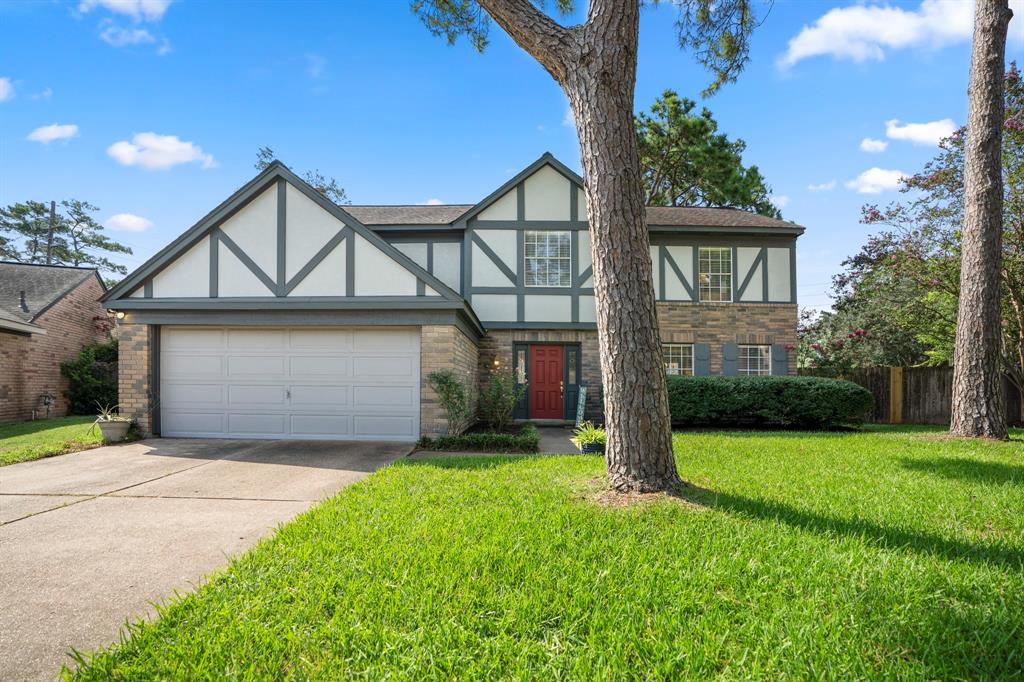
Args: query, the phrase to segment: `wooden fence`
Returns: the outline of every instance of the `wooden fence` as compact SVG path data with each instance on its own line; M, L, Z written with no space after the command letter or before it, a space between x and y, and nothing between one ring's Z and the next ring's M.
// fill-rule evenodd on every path
M868 389L874 395L875 407L868 420L877 423L911 423L948 425L950 421L952 388L952 369L948 367L871 367L854 370L846 378ZM1004 381L1004 394L1006 398L1009 425L1024 426L1024 397L1008 378ZM816 374L811 370L806 374Z

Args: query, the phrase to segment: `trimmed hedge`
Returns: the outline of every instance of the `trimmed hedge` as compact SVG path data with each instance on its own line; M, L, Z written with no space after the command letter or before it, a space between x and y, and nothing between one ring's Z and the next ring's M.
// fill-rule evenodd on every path
M669 405L673 426L725 426L784 427L806 429L823 429L860 424L873 407L873 395L866 389L851 382L819 377L797 376L705 376L697 377L671 376L667 378Z
M519 433L485 432L464 433L453 436L444 436L433 439L428 437L422 437L416 445L421 449L439 451L454 451L488 453L534 453L539 451L539 434L536 428L530 424L526 424Z

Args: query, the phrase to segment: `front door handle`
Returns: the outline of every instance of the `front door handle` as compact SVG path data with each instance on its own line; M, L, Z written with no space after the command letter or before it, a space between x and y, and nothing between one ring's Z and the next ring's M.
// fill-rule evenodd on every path
M564 394L564 381L560 381L560 392L563 396Z

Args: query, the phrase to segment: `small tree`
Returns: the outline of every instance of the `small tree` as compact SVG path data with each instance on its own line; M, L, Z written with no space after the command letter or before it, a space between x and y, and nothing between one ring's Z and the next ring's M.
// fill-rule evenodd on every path
M512 371L508 369L502 370L494 370L480 397L480 410L482 418L496 431L504 431L511 424L515 407L525 394L527 388L518 384Z
M63 392L69 403L68 410L70 414L94 414L99 406L115 405L118 400L118 343L116 339L87 345L82 348L77 358L61 363L61 374L68 379L69 387Z
M462 382L452 370L440 370L429 373L428 378L428 385L437 393L439 402L446 416L447 426L447 435L457 435L465 431L474 422L473 400L474 392L470 381Z

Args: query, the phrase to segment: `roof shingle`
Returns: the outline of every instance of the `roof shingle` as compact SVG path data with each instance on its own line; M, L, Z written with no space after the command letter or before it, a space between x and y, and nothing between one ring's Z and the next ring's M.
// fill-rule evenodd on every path
M96 273L96 269L61 266L52 266L4 262L0 262L0 309L10 317L27 322L31 321L42 311L68 291ZM26 311L21 308L21 291L25 292Z

